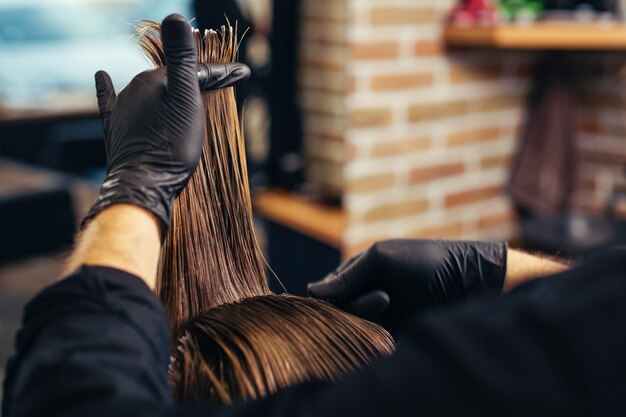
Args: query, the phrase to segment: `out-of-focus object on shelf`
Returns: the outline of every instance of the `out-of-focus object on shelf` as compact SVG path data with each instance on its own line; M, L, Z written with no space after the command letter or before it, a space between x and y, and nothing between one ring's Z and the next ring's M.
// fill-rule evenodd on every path
M621 23L604 23L600 22L590 23L566 22L538 22L530 25L505 24L490 28L483 28L479 27L467 28L448 26L445 30L444 36L446 44L450 48L477 48L500 49L537 50L626 50L626 25Z
M499 18L504 21L514 21L520 23L525 23L534 22L540 19L542 16L544 8L544 2L541 0L500 0L498 3Z
M611 7L594 7L589 4L581 4L570 9L560 9L546 10L542 18L543 21L562 22L574 22L585 23L602 22L606 23L622 21L619 14L618 8L614 5Z
M493 27L497 22L497 10L491 0L461 0L457 6L450 12L450 24L456 27Z

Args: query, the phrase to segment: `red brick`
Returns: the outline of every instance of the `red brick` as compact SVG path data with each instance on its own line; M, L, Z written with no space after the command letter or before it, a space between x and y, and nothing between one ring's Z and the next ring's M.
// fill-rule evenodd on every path
M409 216L423 212L428 208L428 202L424 199L416 199L379 206L367 211L364 216L364 222L372 222Z
M521 108L524 104L523 98L519 96L514 96L509 95L505 96L500 96L488 97L483 99L478 102L478 107L483 111L504 110L508 110Z
M413 51L414 55L419 56L429 56L440 55L445 52L444 47L441 40L435 40L433 41L419 41L414 44Z
M388 59L399 57L399 45L395 42L368 42L366 43L359 43L353 44L350 51L352 59L359 60Z
M460 222L453 222L455 223L443 224L445 225L431 226L409 232L409 237L427 239L450 238L459 237L463 232L463 224Z
M357 146L353 144L348 144L346 150L346 160L349 161L353 161L357 159L358 153L358 148Z
M478 221L478 229L484 229L514 223L518 220L517 216L513 210L507 210L500 213L494 214L480 218Z
M417 138L415 139L409 139L389 141L379 142L374 145L372 149L372 156L377 157L385 157L395 155L400 155L430 148L430 140L426 138Z
M498 126L489 126L455 133L448 136L446 143L450 147L469 145L498 139L501 137L502 131Z
M448 163L444 164L413 169L410 173L410 183L416 183L425 182L461 174L465 171L465 167L463 163Z
M392 110L388 108L374 108L370 109L358 109L352 112L350 119L350 126L356 128L374 127L381 126L390 125L392 121Z
M446 196L445 201L445 207L455 207L470 204L491 198L502 194L503 190L502 186L490 186L456 193Z
M512 161L512 155L502 155L492 156L481 158L480 163L481 169L489 169L497 167L507 167L511 165Z
M466 114L470 112L472 104L467 101L452 101L448 102L438 103L418 104L414 105L409 108L409 121L414 122L427 121Z
M432 85L434 81L434 75L431 73L422 73L418 72L416 73L400 74L377 76L372 79L372 88L375 90L395 90Z
M485 81L496 79L502 77L502 68L498 65L453 65L450 70L450 81L454 84L458 84L470 82Z
M412 24L416 24L435 22L439 17L439 13L434 8L416 7L376 7L371 12L371 22L374 26Z
M325 132L316 132L311 134L310 135L310 136L315 138L315 140L335 142L339 143L343 143L345 138L341 135Z
M520 108L524 105L524 98L518 95L502 95L498 96L494 96L481 99L478 103L480 110L484 111L505 110Z
M350 180L347 183L347 188L348 192L364 192L373 191L386 188L394 184L396 178L394 173L386 173L384 174L379 174L366 177L363 177Z

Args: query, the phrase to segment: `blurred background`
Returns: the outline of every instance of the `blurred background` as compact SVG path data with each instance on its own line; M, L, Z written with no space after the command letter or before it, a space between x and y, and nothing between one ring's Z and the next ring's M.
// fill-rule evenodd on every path
M104 175L104 150L93 85L93 73L102 68L110 73L118 91L137 73L149 67L132 40L134 23L145 18L159 21L171 12L182 13L198 28L214 28L226 23L225 14L245 35L239 59L252 67L251 80L236 91L243 118L259 234L271 265L291 293L304 294L306 281L319 279L343 260L379 240L393 238L440 238L508 241L513 246L578 260L604 247L622 244L625 234L626 100L626 1L610 0L231 0L0 0L0 370L8 356L25 301L60 274L64 255L69 251L78 223L94 199Z

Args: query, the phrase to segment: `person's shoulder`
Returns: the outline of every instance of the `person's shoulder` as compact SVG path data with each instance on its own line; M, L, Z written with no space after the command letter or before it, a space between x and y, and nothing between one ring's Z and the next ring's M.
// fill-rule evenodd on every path
M581 273L589 273L594 271L597 273L601 271L605 273L609 273L619 275L626 275L626 247L613 247L613 248L602 250L591 256L572 269L571 271Z

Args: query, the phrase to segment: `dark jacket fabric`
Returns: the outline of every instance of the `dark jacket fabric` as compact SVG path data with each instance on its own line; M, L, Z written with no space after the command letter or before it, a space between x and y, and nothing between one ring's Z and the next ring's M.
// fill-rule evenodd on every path
M16 344L16 354L8 365L4 388L3 417L130 416L358 416L569 416L626 416L626 334L623 323L626 316L626 255L614 253L560 275L531 282L504 296L475 297L452 307L417 317L406 326L396 353L334 383L309 382L262 400L225 407L187 407L174 405L167 386L168 346L167 318L157 298L137 277L109 268L84 267L73 276L46 289L27 306Z

